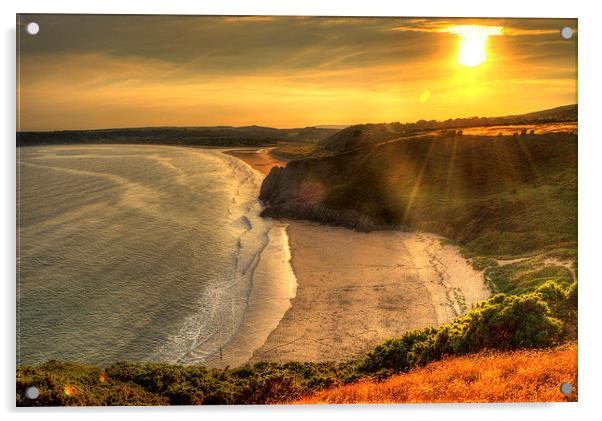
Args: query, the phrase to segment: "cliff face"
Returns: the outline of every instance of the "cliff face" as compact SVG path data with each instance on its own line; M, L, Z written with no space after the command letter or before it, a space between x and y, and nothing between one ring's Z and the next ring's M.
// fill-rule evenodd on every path
M320 223L346 227L362 231L369 231L385 227L379 225L371 218L351 209L335 209L326 205L323 201L326 188L317 180L312 181L308 175L308 171L311 166L309 160L292 161L285 167L274 167L262 183L259 199L266 205L261 216L278 217L315 221Z

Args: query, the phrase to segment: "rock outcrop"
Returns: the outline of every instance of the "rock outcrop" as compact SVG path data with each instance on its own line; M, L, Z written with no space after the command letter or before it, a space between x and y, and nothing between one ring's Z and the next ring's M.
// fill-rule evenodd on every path
M331 208L324 204L322 200L325 188L316 181L312 181L308 175L306 160L292 161L285 167L274 167L267 176L262 184L259 197L265 207L261 216L278 217L315 221L320 223L346 227L362 231L368 231L385 228L378 225L370 218L352 210L340 210Z

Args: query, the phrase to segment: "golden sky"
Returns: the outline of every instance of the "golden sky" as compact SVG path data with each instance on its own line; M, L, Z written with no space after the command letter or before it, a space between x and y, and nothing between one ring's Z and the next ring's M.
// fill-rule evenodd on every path
M283 127L401 121L518 114L577 102L577 39L563 40L558 31L565 25L577 30L577 20L511 19L353 18L71 15L21 15L18 24L18 130L47 130L156 126L257 125ZM31 20L40 24L40 34L30 37L23 28Z

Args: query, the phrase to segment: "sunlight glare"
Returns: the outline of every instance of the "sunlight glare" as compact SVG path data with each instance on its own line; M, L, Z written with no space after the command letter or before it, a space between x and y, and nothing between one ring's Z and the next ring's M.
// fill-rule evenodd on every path
M451 27L446 29L447 32L457 35L460 39L460 43L458 51L458 56L457 60L459 64L469 67L474 67L479 65L487 60L486 42L489 36L498 35L503 34L502 27L495 26L465 25Z

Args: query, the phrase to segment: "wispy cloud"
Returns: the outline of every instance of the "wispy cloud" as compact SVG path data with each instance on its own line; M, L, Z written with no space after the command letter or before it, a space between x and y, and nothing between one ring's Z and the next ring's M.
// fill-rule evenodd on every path
M450 28L466 25L478 25L488 27L502 28L503 35L514 36L530 36L547 35L551 34L559 36L560 30L563 26L574 24L575 20L553 20L555 27L549 27L552 20L539 20L535 22L531 19L515 19L511 20L489 19L430 19L420 18L418 19L409 19L403 24L391 28L392 31L407 32L446 33L450 33ZM576 26L573 26L574 31L577 31ZM543 25L547 27L541 27Z

